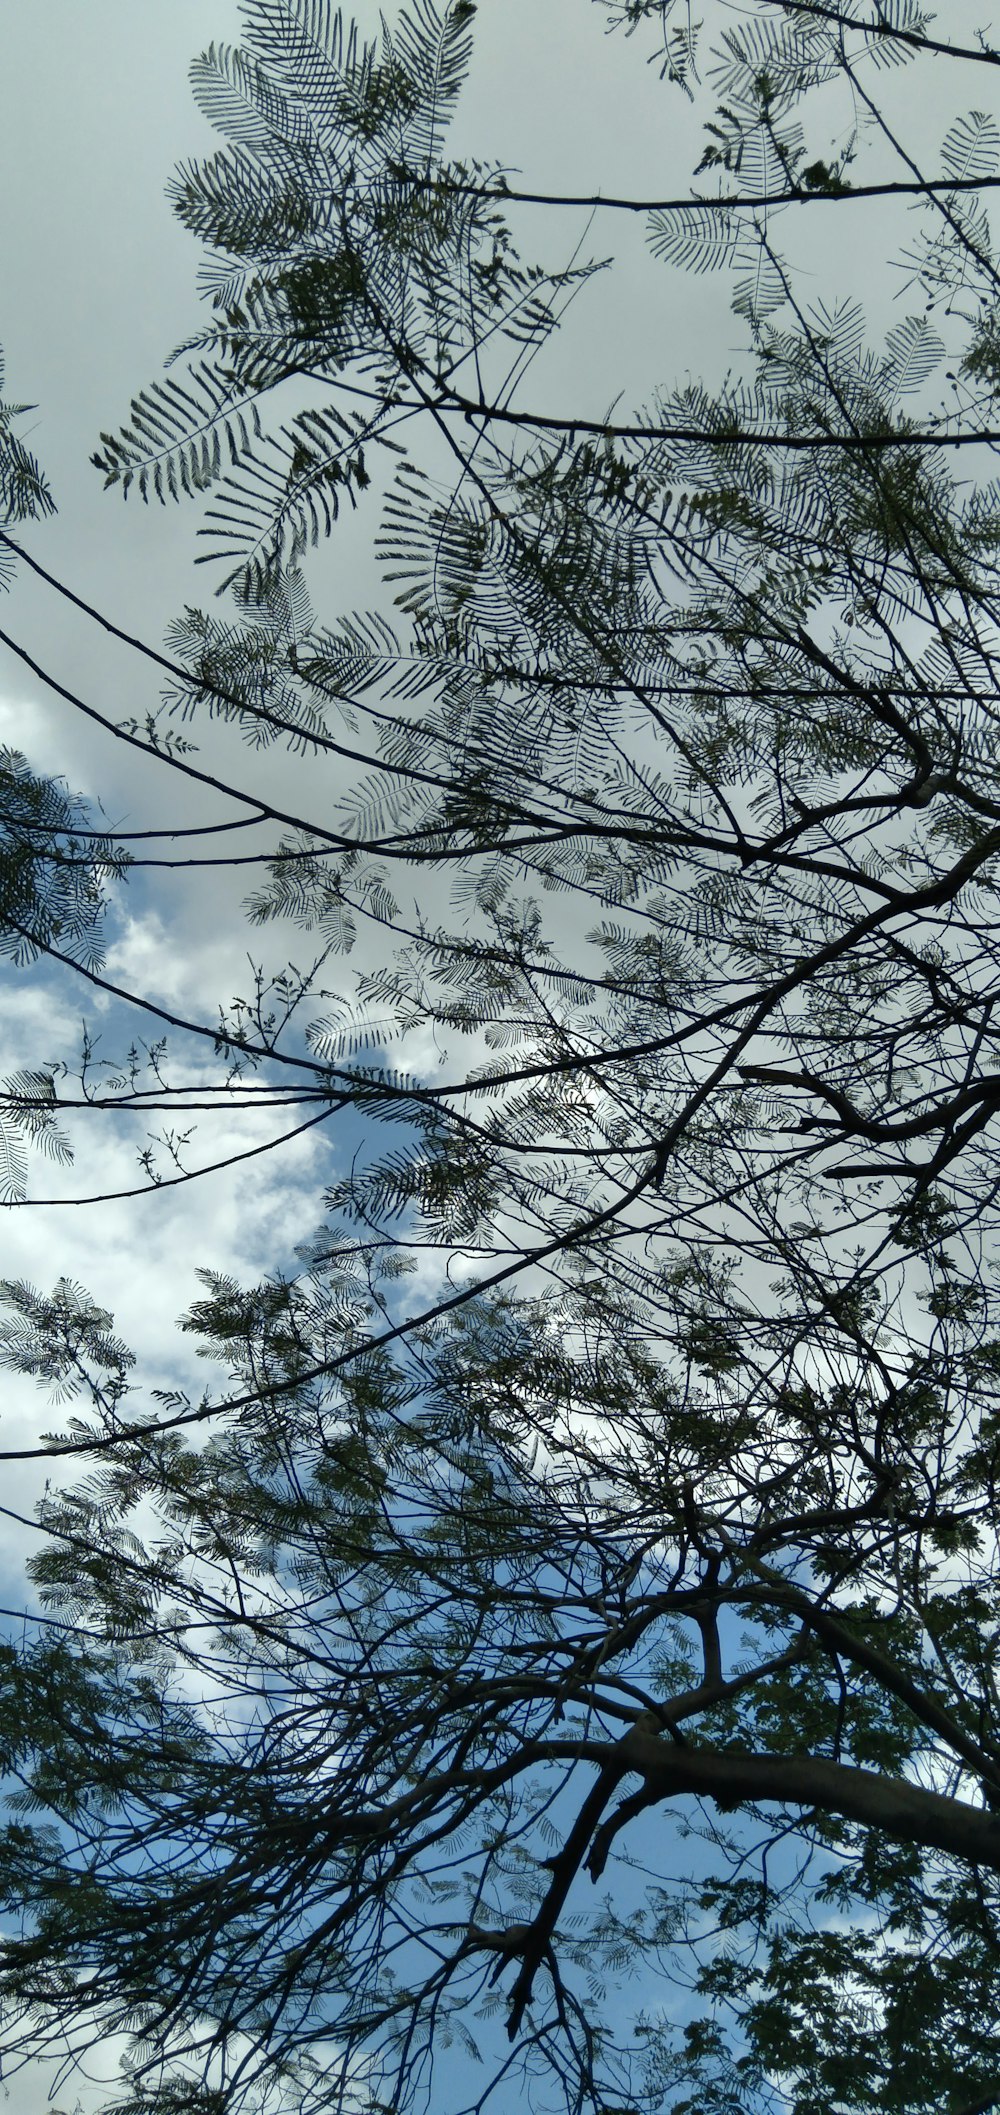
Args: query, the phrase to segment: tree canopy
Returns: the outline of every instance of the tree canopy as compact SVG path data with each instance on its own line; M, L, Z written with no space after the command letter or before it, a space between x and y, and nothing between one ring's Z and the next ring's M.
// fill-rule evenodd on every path
M168 683L163 713L125 736L202 779L173 724L215 715L251 742L302 754L301 811L245 801L270 838L248 915L312 931L319 953L214 1022L173 1022L217 1052L222 1085L297 1099L308 1121L363 1117L366 1128L294 1270L251 1285L211 1271L184 1325L222 1372L201 1398L158 1393L85 1290L7 1284L2 1357L76 1405L38 1455L53 1465L33 1574L45 1619L0 1645L7 1824L0 1842L0 2039L7 2062L129 2036L118 2115L225 2115L238 2108L390 2115L526 2106L581 2115L983 2114L1000 2101L1000 1308L998 1304L1000 496L997 51L969 1L959 34L910 0L758 0L740 13L706 0L701 24L670 0L579 6L579 35L617 34L704 123L700 163L684 196L553 198L488 159L449 158L447 137L478 34L471 0L413 0L371 40L320 0L243 0L244 39L195 61L193 89L225 144L175 174L173 207L202 247L208 319L95 450L104 482L138 502L191 502L220 604L185 609L152 660ZM93 966L99 890L141 856L9 760L2 785L18 850L1 913L18 946ZM640 218L654 271L674 272L680 323L661 388L639 408L588 401L588 322L614 282L600 245ZM684 272L723 274L741 349L728 375L684 374ZM369 608L316 615L329 538L370 536L386 592ZM0 415L3 547L48 491ZM5 1117L49 1137L60 1095L27 1076L6 1085ZM847 220L871 308L822 279ZM538 214L578 228L556 264L533 256ZM395 1063L422 1033L442 1063ZM932 68L937 134L918 121Z

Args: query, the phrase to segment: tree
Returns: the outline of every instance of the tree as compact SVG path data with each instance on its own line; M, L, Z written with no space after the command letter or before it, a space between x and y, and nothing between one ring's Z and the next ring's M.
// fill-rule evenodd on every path
M123 861L105 832L92 828L85 804L69 795L63 781L39 778L19 751L0 748L0 955L23 966L59 943L71 962L86 966L98 963L106 881L123 873ZM0 1084L0 1201L7 1205L24 1197L29 1143L58 1160L69 1158L69 1146L55 1116L56 1088L52 1070L32 1069L14 1075ZM18 432L18 423L31 406L7 403L0 396L0 592L10 589L15 569L15 546L9 532L23 523L52 514L55 504L41 466ZM0 352L0 390L4 381L4 363Z
M289 826L251 915L292 914L365 965L309 1035L310 1092L403 1129L354 1164L295 1274L248 1287L212 1275L186 1323L228 1372L221 1394L149 1402L107 1317L80 1292L9 1286L5 1358L83 1403L48 1454L84 1457L86 1481L46 1493L37 1581L51 1613L36 1642L5 1646L6 1904L23 1919L0 1956L8 2056L133 2034L128 2113L253 2105L379 2110L528 2104L582 2110L986 2111L1000 2095L1000 1768L996 1224L997 548L997 267L988 203L1000 183L1000 126L962 98L997 77L986 31L949 43L908 0L760 0L747 18L711 10L711 58L663 0L610 7L611 26L653 42L665 85L709 105L700 192L646 204L655 256L730 273L747 365L720 388L689 380L632 417L530 400L524 374L595 269L525 265L510 230L522 196L502 168L445 160L443 137L470 55L475 9L418 0L371 46L316 0L247 0L245 48L205 54L194 83L230 143L174 185L180 219L208 246L212 322L97 453L106 480L154 500L205 495L204 535L236 602L230 619L189 609L168 642L174 708L221 713L249 735L352 761L335 815ZM815 227L883 200L907 211L905 265L917 310L873 346L857 306L814 303L803 273ZM398 606L315 623L303 568L344 507L379 508L378 549ZM894 118L892 64L958 77L956 114L925 170ZM429 1021L449 1055L445 1078L391 1067L379 1049ZM223 1054L272 1064L281 1051L242 1022L225 1026Z

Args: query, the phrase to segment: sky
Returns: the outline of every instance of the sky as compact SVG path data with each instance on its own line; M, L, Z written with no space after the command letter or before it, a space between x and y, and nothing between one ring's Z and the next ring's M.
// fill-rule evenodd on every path
M31 440L53 485L59 515L24 534L25 546L79 595L154 647L187 601L208 602L212 584L193 569L195 510L124 505L88 463L101 431L123 423L131 394L159 374L164 356L205 318L196 293L198 249L173 218L163 192L177 159L210 151L214 138L192 103L186 68L208 40L234 41L240 21L236 0L7 0L0 92L0 157L7 201L0 231L0 329L10 398L32 401ZM250 1277L287 1260L321 1215L321 1190L357 1137L332 1128L246 1166L159 1194L92 1207L32 1204L0 1213L0 1274L49 1287L58 1275L83 1283L138 1348L150 1383L203 1381L174 1321L196 1295L199 1263ZM605 36L603 10L583 0L482 0L475 66L452 143L454 153L501 159L533 189L657 194L685 188L698 151L693 122L629 41ZM564 265L581 237L590 256L616 249L619 264L585 291L572 334L539 363L524 394L531 403L572 398L598 416L617 398L628 406L688 372L717 382L740 354L724 286L651 267L640 222L550 211L535 216L526 248ZM168 1008L211 1020L218 1000L245 986L248 939L232 878L148 878L131 885L113 913L106 974ZM136 829L216 819L220 803L99 732L0 651L0 739L102 806L117 828ZM156 707L157 673L23 572L0 607L0 621L62 682L116 720ZM73 1057L82 1011L112 1056L128 1035L120 1014L60 975L0 968L0 1076L26 1063ZM66 1174L34 1159L28 1196L76 1197L132 1187L141 1177L128 1130L91 1118L73 1124L74 1165ZM231 731L198 731L199 759L295 811L303 800L302 764L275 751L255 760ZM371 593L371 520L342 526L310 571L315 600L325 618ZM844 215L817 237L816 290L864 282L864 261ZM31 1445L54 1415L34 1389L3 1383L3 1446ZM10 1523L0 1543L0 1599L17 1608L30 1532ZM206 1160L259 1141L261 1125L232 1116L202 1140ZM4 1471L3 1502L28 1515L37 1489L36 1464ZM13 2088L24 2115L42 2109L51 2080L40 2072ZM94 2100L83 2081L60 2086L60 2107ZM907 122L939 129L940 114L908 106ZM310 771L309 798L322 802L323 775ZM372 30L378 10L366 0L358 19ZM890 305L897 288L868 289Z
M217 140L191 100L187 67L205 43L239 37L236 0L172 0L168 8L115 0L41 0L7 9L0 95L0 136L11 204L0 237L0 330L10 398L36 405L24 429L55 490L57 518L26 529L23 543L58 578L127 631L155 645L187 602L210 603L213 582L193 566L197 517L191 506L147 508L107 491L88 460L101 432L123 424L132 393L158 376L165 354L206 319L197 294L198 247L173 218L163 190L179 158L209 152ZM172 1324L196 1292L195 1261L258 1273L312 1228L332 1162L355 1142L341 1133L167 1194L82 1210L29 1204L0 1216L0 1274L49 1285L57 1274L85 1283L161 1378L191 1356ZM455 153L501 158L539 188L632 190L684 174L694 158L694 136L662 138L664 94L629 42L605 36L603 11L579 0L487 2L480 14L475 66L453 139ZM582 235L594 257L616 248L624 261L585 290L582 329L535 367L531 387L557 395L584 382L594 409L641 398L662 374L664 349L683 336L683 357L720 358L719 321L732 336L719 286L685 282L683 334L676 328L672 275L650 270L639 222L587 228L577 212L534 215L524 248L564 264ZM212 1020L218 1001L246 988L248 944L258 958L265 943L244 928L239 878L136 876L115 905L105 974L169 1009ZM236 811L100 732L0 648L0 736L43 772L62 775L126 831L211 820ZM156 708L158 674L22 569L0 621L55 678L115 721ZM73 1057L83 1011L110 1059L134 1031L76 981L48 970L0 972L0 1069ZM84 1196L137 1183L135 1129L85 1117L72 1126L75 1165L65 1174L36 1159L28 1196ZM275 749L256 759L230 730L198 729L198 763L301 813L302 763ZM371 516L342 526L310 570L316 608L326 618L372 595ZM44 1402L19 1387L6 1392L6 1443L51 1422ZM370 33L378 23L371 0L358 17ZM221 1157L207 1136L199 1159Z
M163 190L178 159L211 150L215 137L191 100L187 66L204 43L238 38L238 0L173 0L165 7L120 0L17 0L5 10L0 130L8 200L0 243L0 339L7 361L7 396L37 404L27 428L56 493L57 519L29 528L24 543L56 576L126 630L156 646L186 602L210 603L213 581L194 565L196 514L191 506L159 508L105 491L89 460L101 431L122 425L132 393L158 376L165 355L206 317L197 295L198 247L173 218ZM484 0L477 21L474 67L451 140L454 154L502 159L530 188L648 195L685 189L699 152L695 120L680 95L665 90L640 40L607 35L605 9L586 0ZM161 1359L173 1341L171 1323L192 1292L193 1254L224 1266L244 1244L251 1270L272 1256L276 1221L297 1226L307 1209L298 1188L328 1149L315 1140L275 1163L105 1212L14 1210L0 1219L0 1274L82 1276ZM629 407L685 373L718 382L741 355L724 276L692 278L651 261L639 217L533 209L514 224L527 252L564 265L582 240L582 255L616 254L615 267L585 288L565 335L534 364L522 400L577 405L600 416L616 400ZM265 945L242 924L240 876L137 876L115 912L107 974L168 1008L212 1018L218 1001L247 986L247 948ZM102 805L118 829L218 820L219 800L101 733L6 655L0 661L0 738ZM55 677L115 721L156 707L158 673L23 571L0 619ZM80 1011L101 1026L99 1007L68 980L3 971L0 1058L3 1068L72 1054ZM229 729L198 728L198 763L300 814L306 785L300 760L274 748L256 759ZM369 551L375 510L344 521L309 569L317 612L327 619L378 592ZM93 1119L74 1127L77 1161L65 1184L74 1196L135 1183L134 1146ZM806 216L817 291L857 289L864 268L851 215ZM942 119L911 104L912 75L900 105L911 136ZM312 813L336 780L310 765ZM374 0L362 0L358 19L369 32L378 25ZM51 1170L34 1168L33 1193L52 1194ZM115 1055L115 1026L104 1013L105 1055ZM866 294L892 302L899 289L866 287Z
M57 498L57 518L24 532L24 545L63 582L129 632L155 644L187 601L208 601L212 585L192 567L196 521L191 508L147 509L104 491L89 458L101 431L123 423L131 394L159 374L164 355L204 319L196 288L198 248L173 219L163 191L178 158L210 152L215 139L190 98L188 63L206 43L239 35L235 1L8 0L0 78L0 154L7 204L0 231L0 329L9 398L37 405L26 426ZM251 1277L284 1260L319 1220L321 1189L353 1142L340 1130L183 1188L100 1206L28 1206L0 1214L0 1274L50 1288L59 1275L83 1285L114 1314L119 1333L141 1350L146 1384L205 1382L174 1322L198 1292L198 1263ZM501 156L543 188L592 188L595 140L602 142L602 181L616 190L642 183L662 110L654 79L579 0L486 0L477 59L455 151ZM105 973L168 1008L211 1020L217 999L245 986L247 937L231 881L133 881L114 911ZM216 819L220 803L97 731L7 654L0 654L0 740L101 805L119 829ZM106 637L23 569L0 609L0 621L57 679L115 720L156 707L157 672ZM0 968L0 1077L23 1064L74 1058L82 1011L112 1056L134 1030L66 975ZM656 374L648 354L671 332L666 293L651 341L635 319L648 275L638 228L614 229L630 256L613 301L603 281L591 301L584 342L595 406L642 394ZM74 1165L67 1172L34 1158L28 1199L131 1189L140 1179L133 1126L92 1118L73 1122ZM311 577L318 605L327 616L371 592L367 526L328 545ZM54 2094L59 2108L93 2107L116 2052L106 2048L81 2077L39 2067L11 2082L12 2104L32 2115ZM301 805L301 766L272 750L262 767L235 740L199 732L200 761L223 760L226 775ZM33 1385L4 1379L1 1433L4 1447L31 1446L60 1419ZM0 1536L0 1600L14 1614L26 1596L21 1567L34 1535L9 1518ZM1 1501L29 1518L39 1486L38 1463L5 1466ZM558 262L567 261L582 231L578 215L551 214L534 239ZM257 1141L262 1129L237 1116L213 1127L200 1159ZM548 387L580 383L580 348ZM599 254L607 231L592 229L592 254ZM645 124L635 127L636 76Z

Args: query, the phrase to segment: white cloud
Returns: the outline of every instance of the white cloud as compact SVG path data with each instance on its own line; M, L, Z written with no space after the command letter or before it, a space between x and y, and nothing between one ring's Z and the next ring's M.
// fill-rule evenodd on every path
M102 972L112 983L195 1020L212 1022L221 996L230 997L230 986L246 980L245 931L219 930L213 906L206 905L202 923L208 934L199 941L192 932L181 934L170 928L157 910L134 915L126 909L121 931L108 950Z

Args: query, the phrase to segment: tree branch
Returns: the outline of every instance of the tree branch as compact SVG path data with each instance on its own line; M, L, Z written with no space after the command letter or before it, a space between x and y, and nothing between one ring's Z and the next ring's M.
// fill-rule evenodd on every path
M587 1761L603 1771L616 1761L645 1779L646 1806L687 1794L711 1800L722 1809L766 1802L815 1810L880 1830L893 1839L936 1849L975 1865L1000 1873L1000 1815L898 1778L807 1754L791 1756L680 1746L634 1728L617 1743L556 1741L539 1744L538 1759Z

